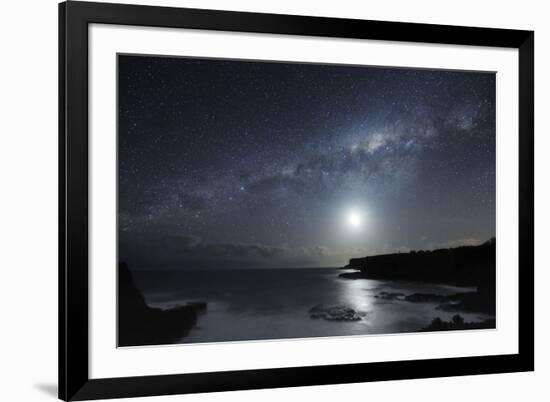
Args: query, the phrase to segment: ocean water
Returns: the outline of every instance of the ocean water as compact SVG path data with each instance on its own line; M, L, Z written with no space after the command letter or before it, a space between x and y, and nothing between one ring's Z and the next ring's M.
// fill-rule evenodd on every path
M438 317L448 322L455 313L436 310L437 303L413 303L402 300L385 300L378 295L382 292L402 293L406 295L414 293L430 293L443 295L476 290L472 288L410 282L339 278L339 274L347 271L330 268L296 268L292 269L223 270L160 272L138 271L134 273L137 286L143 293L149 306L168 308L194 301L204 301L208 303L207 311L199 317L197 324L186 337L180 339L178 343L196 343L356 335L416 332L429 325L433 318ZM365 314L360 321L331 321L310 318L309 310L318 304L346 306ZM458 312L467 321L480 321L491 317L483 314Z

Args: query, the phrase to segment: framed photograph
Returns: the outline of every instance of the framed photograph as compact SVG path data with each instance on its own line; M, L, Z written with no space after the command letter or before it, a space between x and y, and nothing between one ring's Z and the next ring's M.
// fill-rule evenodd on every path
M533 260L534 32L526 31L69 1L59 5L59 236L59 398L78 400L525 371L534 370Z

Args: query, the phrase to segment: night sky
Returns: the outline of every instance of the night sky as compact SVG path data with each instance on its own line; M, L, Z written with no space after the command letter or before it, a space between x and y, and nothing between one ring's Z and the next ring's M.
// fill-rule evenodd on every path
M119 258L138 268L203 268L324 267L345 265L349 258L373 254L481 243L495 235L495 74L489 73L266 62L132 56L119 55L118 185L119 223Z

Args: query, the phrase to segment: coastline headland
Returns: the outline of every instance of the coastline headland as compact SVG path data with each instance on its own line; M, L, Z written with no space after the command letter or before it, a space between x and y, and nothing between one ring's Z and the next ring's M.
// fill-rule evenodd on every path
M492 239L478 246L465 246L432 250L411 251L407 253L398 253L369 256L351 259L345 269L352 269L357 272L347 272L340 274L341 277L352 279L366 278L371 279L403 280L420 282L441 283L459 286L476 286L493 285L495 280L496 256L496 240Z
M466 287L471 286L476 288L475 292L458 293L453 295L447 296L427 294L416 294L405 296L405 300L411 302L441 302L440 309L450 311L477 311L494 315L496 307L496 242L494 237L488 241L477 246L464 246L426 251L424 250L381 255L377 255L351 259L345 269L352 269L356 271L340 273L340 277L350 279L368 279L405 281L442 284Z

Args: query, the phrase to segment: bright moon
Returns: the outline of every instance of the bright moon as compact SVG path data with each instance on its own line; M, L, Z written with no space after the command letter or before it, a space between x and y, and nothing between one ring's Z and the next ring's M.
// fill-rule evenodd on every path
M361 214L357 211L353 210L348 212L347 218L347 222L349 226L355 229L357 229L361 227L363 223L363 219Z

